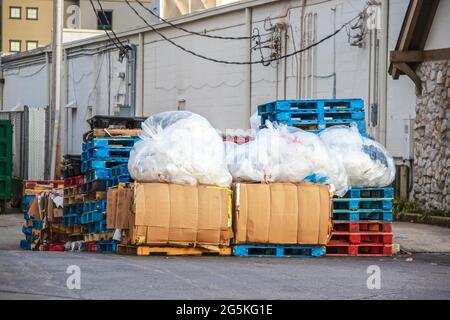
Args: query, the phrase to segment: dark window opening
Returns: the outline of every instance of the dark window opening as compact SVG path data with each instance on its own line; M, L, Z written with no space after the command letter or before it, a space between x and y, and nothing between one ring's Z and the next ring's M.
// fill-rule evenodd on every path
M112 13L114 12L110 11L103 11L103 13L100 9L100 11L97 11L98 16L97 19L97 29L100 30L111 30L112 28Z

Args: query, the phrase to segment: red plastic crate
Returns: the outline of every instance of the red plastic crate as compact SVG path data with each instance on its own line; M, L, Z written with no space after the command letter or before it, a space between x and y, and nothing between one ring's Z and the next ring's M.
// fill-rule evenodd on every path
M43 187L58 188L63 188L64 184L64 180L23 180L23 185L24 189L32 189L36 187L38 185L42 185Z
M80 176L71 177L64 179L64 186L67 187L74 187L79 186L85 183L85 177L84 175L80 175Z
M49 247L49 251L58 251L60 252L65 251L65 248L63 243L58 243L56 244L50 244Z
M392 244L393 238L393 233L369 232L343 232L333 231L330 240L330 244L343 242L344 243L360 244L365 243L388 244Z
M333 230L341 232L375 232L392 233L392 222L370 221L360 222L338 221L333 221Z
M99 247L98 247L97 243L93 242L89 242L85 243L85 245L86 251L91 252L98 252Z
M377 244L373 243L361 244L339 243L331 243L327 245L327 256L392 256L392 244Z

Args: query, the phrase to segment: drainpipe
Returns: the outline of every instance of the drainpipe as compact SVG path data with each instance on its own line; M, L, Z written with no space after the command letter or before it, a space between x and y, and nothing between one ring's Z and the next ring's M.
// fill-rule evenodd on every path
M130 55L128 59L128 63L129 77L128 83L130 87L129 96L128 98L131 109L131 115L132 117L136 116L136 108L137 110L136 102L137 80L136 73L137 65L136 56L137 48L135 44L129 44L130 49Z
M301 91L302 82L302 78L301 80L302 75L302 71L303 53L298 54L299 62L297 66L297 95L297 99L301 99L302 95L302 89ZM305 9L306 4L306 0L302 0L301 7L301 13L299 29L299 49L303 49L303 24Z
M137 103L136 108L140 109L139 110L139 116L144 116L144 58L144 35L143 33L139 33L139 39L137 61L138 65L137 72L137 88L136 92L137 98Z
M250 64L246 64L244 68L245 68L245 106L247 110L247 119L250 119L252 112L251 94L252 88L251 82L252 78L252 69ZM245 20L246 34L251 37L252 34L252 8L245 8ZM249 39L247 45L246 49L245 61L251 61L252 57L251 47L252 45L252 39ZM246 121L247 128L251 127L250 126L250 122Z
M389 24L389 1L385 0L381 1L382 19L382 36L380 48L380 60L379 64L380 70L379 69L380 77L380 137L380 143L386 146L387 142L387 110L388 76L387 72L388 64L388 46Z

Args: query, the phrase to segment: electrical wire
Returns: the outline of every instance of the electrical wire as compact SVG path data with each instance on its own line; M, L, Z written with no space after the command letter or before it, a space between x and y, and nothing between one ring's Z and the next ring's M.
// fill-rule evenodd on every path
M114 37L123 49L125 52L129 50L128 46L125 46L122 42L118 37L114 30L113 31L112 25L109 20L104 10L100 1L101 0L97 0L97 2L99 6L103 16L107 24L111 26L111 31Z
M31 77L41 72L46 66L48 65L44 64L42 66L35 71L29 74L21 75L20 72L20 67L18 73L16 73L6 74L9 76L15 76L21 78L26 78Z
M202 33L186 29L171 22L163 18L148 8L141 2L139 0L135 0L138 4L152 15L158 19L171 26L172 27L193 35L210 38L216 39L229 40L248 40L253 39L256 37L254 36L239 36L241 37L223 36L211 35L204 33Z
M127 50L120 41L115 34L116 33L112 30L115 36L118 41L118 43L113 39L106 29L104 29L104 30L106 34L109 39L120 52L121 56L122 56L127 53L128 48ZM100 17L97 10L94 5L93 0L89 0L92 8L98 20L101 21ZM108 19L107 18L102 8L102 11L104 18ZM97 0L100 5L101 6L100 2ZM108 20L107 23L109 24Z
M214 39L229 40L252 40L256 38L257 37L256 35L248 36L233 37L231 36L223 36L211 35L204 33L189 30L171 22L155 13L155 12L145 6L141 1L137 0L135 0L141 7L147 11L156 18L173 27L180 30L193 35L210 38ZM332 1L334 0L327 0L320 2L323 3Z
M332 33L317 42L299 50L297 50L288 54L273 58L268 59L264 59L257 61L231 61L223 60L212 58L206 56L195 52L189 49L187 49L168 38L162 33L155 28L154 26L147 22L145 18L143 18L137 10L132 6L128 0L124 0L127 4L138 17L149 27L162 38L173 45L185 52L195 56L212 62L233 65L242 65L265 64L287 58L308 50L320 44L336 35L348 25L356 19L360 17L363 12L361 12L355 17L345 23L339 28Z

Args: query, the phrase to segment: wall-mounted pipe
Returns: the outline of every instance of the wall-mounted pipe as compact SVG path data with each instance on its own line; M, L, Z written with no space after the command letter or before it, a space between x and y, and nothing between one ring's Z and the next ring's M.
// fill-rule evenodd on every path
M247 112L247 119L250 119L252 112L252 103L251 99L252 91L252 83L251 85L252 77L252 68L250 64L244 65L245 81L245 105ZM245 23L246 35L251 36L252 32L252 8L245 8ZM245 61L252 61L252 41L253 40L249 39L245 47ZM251 126L248 120L246 126L248 128Z

